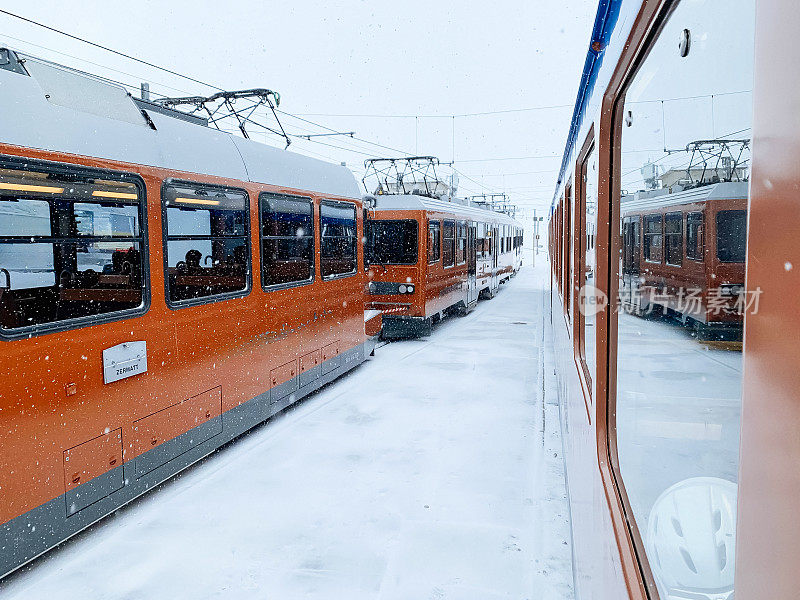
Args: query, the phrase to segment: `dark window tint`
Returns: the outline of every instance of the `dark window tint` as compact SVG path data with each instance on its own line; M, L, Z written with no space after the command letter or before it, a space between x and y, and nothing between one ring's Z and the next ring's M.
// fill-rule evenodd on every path
M683 237L682 232L682 213L670 213L664 216L665 242L665 256L667 265L680 266L682 263L682 255L683 251L682 244Z
M663 244L662 221L661 215L647 215L644 220L644 256L645 260L653 262L661 262L663 257Z
M368 258L370 264L415 264L417 260L418 234L418 223L413 220L371 220L367 222Z
M249 218L247 193L240 191L189 183L175 183L164 188L164 200L166 209L167 281L169 302L173 303L246 292L249 287Z
M343 202L323 201L320 210L321 244L321 271L324 278L356 273L357 265L357 252L356 209L355 205Z
M453 266L455 258L455 225L453 221L447 220L443 222L442 249L443 266L446 267Z
M465 264L467 260L467 227L465 223L458 223L457 228L457 264Z
M703 261L703 215L699 212L695 212L687 214L686 223L686 254L689 259Z
M262 194L260 198L262 273L262 285L267 286L311 281L313 278L314 258L313 205L311 200Z
M716 216L717 238L717 257L721 262L738 263L744 263L746 254L747 216L746 210L724 210L718 212Z
M143 214L142 190L134 183L131 176L97 176L79 169L70 169L69 175L43 171L0 169L0 330L12 330L143 307L144 291L143 234L142 230Z
M441 226L439 221L430 221L428 225L428 244L427 248L428 262L431 263L438 262L440 258L440 228Z

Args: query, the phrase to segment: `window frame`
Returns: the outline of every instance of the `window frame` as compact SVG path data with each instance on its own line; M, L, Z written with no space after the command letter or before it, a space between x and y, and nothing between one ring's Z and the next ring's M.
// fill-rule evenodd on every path
M259 242L260 278L262 290L268 293L280 290L309 285L313 284L316 279L316 263L317 249L316 222L317 204L312 197L292 194L286 194L264 191L258 194L258 238ZM312 209L311 213L312 231L310 236L312 243L312 252L310 278L297 281L266 285L264 276L266 264L264 260L263 243L264 239L272 239L280 236L263 236L262 203L266 199L272 198L296 201L304 201L310 203Z
M651 213L643 215L642 248L642 256L645 262L653 264L664 264L664 215L661 213ZM651 249L651 245L649 238L656 235L660 236L661 240L660 247L661 256L659 260L650 259ZM650 233L648 230L648 221L656 217L659 219L660 229L659 233Z
M168 178L162 182L160 196L162 223L162 233L161 237L162 245L165 302L170 309L174 310L214 303L227 300L246 297L252 292L252 262L251 201L249 193L243 188L194 181L186 179ZM167 217L166 190L173 185L184 185L215 189L226 191L244 193L246 206L244 211L247 217L245 221L246 232L243 237L246 241L247 255L246 286L244 290L175 301L171 300L169 290L169 264L168 247L169 237Z
M716 210L714 217L714 259L718 264L725 265L731 265L746 264L747 260L747 232L749 215L747 209L725 209ZM720 217L726 213L743 213L745 224L745 244L743 250L743 259L740 261L723 260L720 254Z
M595 129L593 123L578 154L576 174L575 208L576 212L575 235L578 256L577 257L576 273L580 280L581 288L585 286L585 278L588 249L587 194L590 159L594 156L598 163L597 180L595 191L599 197L600 178L599 167L599 146L595 142ZM597 355L599 346L598 341L599 318L597 312L594 316L594 344L593 371L586 356L586 319L582 310L575 310L575 330L574 355L582 375L582 385L589 424L593 421L592 415L595 402L598 364ZM595 255L593 287L598 290L598 266L595 234L592 240ZM595 233L597 229L598 216L596 212L594 217Z
M685 253L687 260L689 260L700 263L704 262L705 252L705 233L704 212L699 210L686 213L685 226L685 236L686 248ZM693 254L689 255L689 233L690 221L695 221L696 217L700 217L697 221L697 237Z
M352 277L359 273L358 262L358 246L359 242L358 227L358 206L355 202L325 198L319 202L319 220L317 229L319 233L317 236L319 243L320 277L321 281L325 282ZM355 232L354 239L355 243L354 256L355 265L353 270L348 272L325 276L322 272L322 241L323 237L322 228L322 209L323 205L343 206L352 207L354 212Z
M683 227L684 219L682 211L672 211L663 215L663 255L665 265L675 267L681 267L683 262L684 246L683 242L684 238L684 231ZM670 262L670 258L675 258L670 256L669 248L670 246L668 240L670 236L677 237L679 242L678 249L678 263ZM679 224L679 231L675 232L667 232L667 221L670 220Z
M151 305L151 295L148 214L147 209L147 188L143 178L139 174L128 171L119 171L76 164L7 155L0 155L0 167L15 170L26 170L64 176L80 174L85 176L123 181L136 185L139 194L141 247L142 265L142 302L139 307L95 315L66 319L49 323L27 326L10 330L0 329L0 341L11 341L36 337L47 334L79 329L138 317L147 313Z
M429 219L427 223L426 250L428 265L441 263L442 255L441 241L442 227L442 223L441 219ZM437 237L438 243L435 247L436 251L436 258L432 261L430 255L431 246L429 246L431 227L434 223L436 226L435 228L438 233Z
M443 268L446 269L452 268L456 266L456 225L457 221L453 219L442 219L442 225L441 236L442 262ZM452 226L452 237L448 239L452 240L452 263L448 264L445 263L445 243L448 238L445 237L445 228L448 223Z
M455 264L458 266L466 264L468 256L468 227L466 221L456 221L455 230ZM464 243L463 254L463 260L460 260L461 256L461 245L462 239Z
M369 220L371 224L377 222L387 222L414 223L416 226L416 235L417 237L415 247L415 258L414 262L369 262L369 264L397 266L411 266L419 264L419 220L411 218L393 219L382 219L374 218ZM365 256L368 256L367 251L370 244L369 234L366 230L366 220L365 223L365 237L368 241L365 245Z

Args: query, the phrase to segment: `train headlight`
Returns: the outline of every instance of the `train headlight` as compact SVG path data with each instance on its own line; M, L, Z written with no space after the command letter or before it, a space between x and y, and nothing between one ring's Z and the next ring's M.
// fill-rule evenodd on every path
M404 294L405 294L407 290L407 286L403 284L402 284L398 287L399 293Z
M743 286L736 284L724 284L719 287L719 292L720 296L740 296L744 290Z
M409 293L409 294L414 292L414 286L412 285L408 285L407 288L407 293Z

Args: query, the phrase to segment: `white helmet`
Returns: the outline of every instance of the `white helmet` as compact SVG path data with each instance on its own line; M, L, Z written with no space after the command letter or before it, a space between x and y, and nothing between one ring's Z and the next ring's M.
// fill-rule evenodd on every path
M648 520L646 542L648 558L657 582L662 599L687 599L732 600L734 583L736 507L737 485L729 481L712 477L696 477L680 481L663 492L652 506Z

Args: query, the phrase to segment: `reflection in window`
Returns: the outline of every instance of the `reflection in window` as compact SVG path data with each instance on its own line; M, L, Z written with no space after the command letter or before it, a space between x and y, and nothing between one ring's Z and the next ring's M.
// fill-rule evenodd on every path
M745 210L720 210L716 216L717 242L717 257L721 262L730 263L744 263L746 253L746 236L747 218Z
M682 262L683 231L682 226L683 220L683 216L681 212L667 213L664 218L665 246L665 256L667 265L680 266Z
M343 202L323 201L320 210L321 244L321 271L323 278L326 278L355 273L357 268L357 235L356 208L354 204Z
M703 261L703 214L699 212L689 212L686 217L686 255L688 259Z
M649 215L645 217L644 248L644 257L646 261L660 263L662 260L663 247L662 226L662 215Z
M698 0L679 2L625 94L621 146L620 220L616 226L622 241L619 261L621 310L617 319L615 404L617 461L627 500L626 515L641 536L640 558L647 559L661 598L733 598L736 508L741 396L743 311L737 309L735 290L743 289L750 146L754 0L730 0L721 12L719 2ZM682 58L677 43L685 29L691 37L688 55ZM642 227L641 255L636 242L638 225Z
M442 252L443 266L446 267L453 266L455 258L455 226L453 221L446 220L443 222L442 241Z
M368 259L370 264L416 264L417 260L418 236L418 223L414 220L373 220L367 221L368 235L367 233Z
M314 255L313 204L311 200L262 194L260 199L262 261L262 285L267 286L309 281L313 280Z
M28 170L0 169L0 330L12 330L137 308L143 305L142 207L139 188L126 176L105 179L76 169L68 175Z
M164 198L166 209L167 283L169 300L174 303L184 301L245 292L249 285L249 219L247 194L241 191L188 183L172 184L164 189Z
M430 221L428 225L428 235L427 248L428 262L431 263L438 262L440 258L440 221Z
M595 288L596 284L596 251L595 247L597 226L598 182L597 161L597 152L593 147L585 159L582 168L582 176L584 184L584 220L582 229L583 241L581 250L584 269L584 279L580 284L582 288L580 296L581 300L580 311L583 324L582 334L580 338L580 348L590 395L594 398L593 385L595 381L596 359L596 314L598 307L598 300Z

